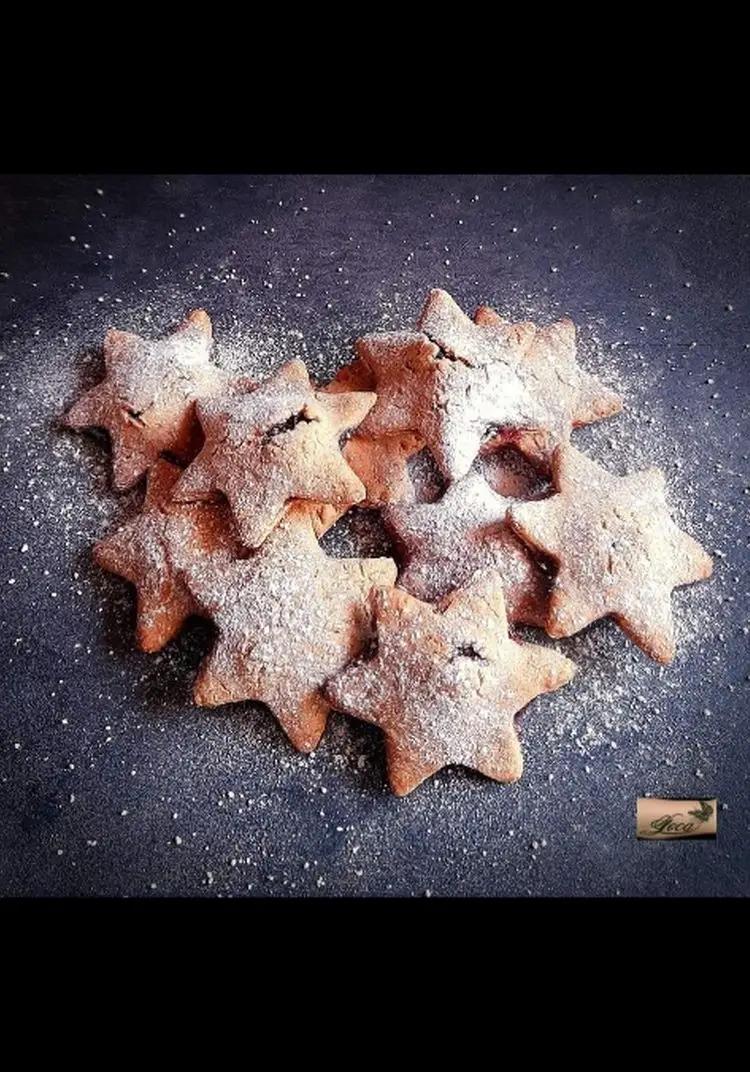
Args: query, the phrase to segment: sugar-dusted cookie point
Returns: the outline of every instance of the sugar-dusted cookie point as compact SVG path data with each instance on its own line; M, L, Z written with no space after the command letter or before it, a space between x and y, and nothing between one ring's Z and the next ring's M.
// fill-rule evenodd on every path
M698 542L674 524L665 499L663 474L655 469L618 478L569 445L558 446L552 457L552 475L557 494L545 500L512 505L508 515L512 527L526 543L557 561L557 572L552 586L547 631L552 637L572 636L595 620L609 616L651 657L664 664L674 659L675 645L671 603L672 588L706 578L712 573L712 560Z
M291 361L258 386L248 389L236 384L197 407L205 438L204 446L175 489L175 497L183 501L213 496L218 491L227 498L242 540L249 549L260 546L285 513L291 500L313 500L344 509L364 499L365 487L342 455L339 438L358 425L375 403L375 394L361 391L330 393L314 389L303 361Z
M514 642L508 634L501 578L495 571L482 571L437 607L424 603L399 588L375 590L372 600L377 639L374 654L349 666L328 683L325 694L336 708L380 727L385 733L389 780L394 793L403 796L444 766L457 764L469 767L503 783L517 780L522 772L522 757L513 716L537 696L560 687L572 678L575 668L571 661L549 648Z
M488 426L516 420L521 412L524 426L532 420L532 409L523 385L509 360L509 355L520 356L520 344L514 333L508 330L491 357L483 352L482 361L474 363L448 355L423 332L394 332L369 335L357 340L357 360L340 374L344 383L353 380L370 384L377 394L377 401L358 433L376 442L395 435L413 435L413 454L426 444L444 475L450 479L457 479L468 471L485 438Z
M618 413L622 408L622 397L578 365L575 326L569 317L539 328L532 324L516 325L523 340L523 360L517 368L534 401L532 419L524 426L523 421L513 421L500 428L493 442L515 443L532 458L541 462L548 461L556 445L569 440L572 429ZM467 355L474 353L480 355L491 349L497 331L507 331L509 323L488 306L480 306L475 313L473 322L465 316L445 292L432 292L440 296L429 300L420 322L423 329L443 347Z
M499 361L515 362L519 355L525 351L534 338L536 330L534 325L526 322L512 323L495 314L491 317L477 319L478 312L473 319L463 312L450 294L441 289L434 289L429 292L418 321L418 328L438 347L444 356L472 367L491 365Z
M313 507L298 503L290 510L257 552L242 561L188 562L183 574L194 599L215 622L219 633L215 647L199 673L193 694L201 707L251 700L267 704L296 748L305 752L314 750L323 734L330 705L320 692L324 682L362 652L372 633L368 596L373 585L394 585L397 567L391 559L329 558L318 544Z
M126 579L135 585L137 592L137 615L136 638L139 649L149 652L160 650L178 633L190 615L199 613L200 609L182 580L182 570L187 562L231 561L240 550L226 504L199 503L187 504L173 502L171 492L182 471L161 458L149 470L146 496L141 513L113 534L98 542L93 549L94 559L101 567Z
M502 580L509 621L542 627L547 620L548 578L520 539L515 535L506 522L507 510L516 500L495 493L481 474L473 472L448 487L441 499L431 503L392 506L384 511L384 521L404 551L405 564L399 575L399 586L425 601L437 601L467 581L479 569L496 569Z
M204 310L193 310L173 333L155 342L131 333L113 329L107 332L104 342L105 378L74 404L62 420L70 428L102 427L109 433L112 446L113 483L119 491L135 485L164 452L188 462L200 444L200 431L195 413L195 401L213 394L222 388L227 378L225 373L210 361L212 334L210 318Z
M540 329L530 323L510 323L485 305L480 307L472 320L444 289L431 290L418 320L417 330L371 334L356 340L356 360L340 371L329 390L368 389L377 392L377 401L357 432L371 444L384 443L394 436L413 436L412 454L427 445L446 480L457 480L468 473L479 451L503 443L515 443L536 461L547 462L556 443L568 441L572 428L619 411L621 399L576 363L575 327L567 319ZM367 473L382 502L408 500L408 482L398 481L400 493L384 497L386 468L379 474L376 454L371 457L363 450Z

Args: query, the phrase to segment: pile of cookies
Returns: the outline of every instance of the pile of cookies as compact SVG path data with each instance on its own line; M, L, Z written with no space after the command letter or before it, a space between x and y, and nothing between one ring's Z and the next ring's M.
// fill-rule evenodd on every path
M268 705L296 749L315 750L332 707L374 724L384 731L390 784L402 796L445 765L462 764L504 783L519 778L523 765L514 716L537 696L567 684L576 667L552 647L522 642L512 630L516 624L535 626L553 637L569 637L601 617L611 617L649 656L665 664L675 656L671 589L711 575L710 556L670 519L659 469L616 477L570 445L572 429L619 412L622 399L577 364L574 325L566 319L546 327L510 322L484 306L470 319L443 290L430 292L415 331L372 334L356 341L356 357L325 387L314 386L302 361L290 361L262 383L231 376L211 362L212 330L208 314L194 310L172 335L157 342L112 329L104 341L105 379L75 403L63 420L70 428L103 427L111 438L114 488L126 489L147 478L142 512L94 548L96 562L136 585L138 644L143 651L158 651L174 638L190 615L205 615L215 623L218 636L195 681L194 702L204 707L253 700ZM319 538L354 506L380 510L400 558L330 558ZM428 497L415 460L431 458L442 485Z

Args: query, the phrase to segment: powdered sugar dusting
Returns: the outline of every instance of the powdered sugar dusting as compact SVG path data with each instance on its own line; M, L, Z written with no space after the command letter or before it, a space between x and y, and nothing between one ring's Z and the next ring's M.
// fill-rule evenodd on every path
M7 538L2 620L9 643L9 687L22 680L26 694L7 706L4 763L33 798L36 783L57 794L55 822L32 834L51 863L24 871L10 858L10 888L156 893L419 893L667 891L687 874L678 851L647 875L619 852L637 791L683 792L723 785L720 761L730 748L723 700L739 685L722 655L746 625L747 580L737 563L746 546L748 462L733 387L706 385L727 360L715 315L696 342L668 324L653 292L626 291L599 321L608 288L584 290L597 267L595 249L570 231L564 205L597 196L603 213L626 212L604 180L557 184L539 180L534 199L524 177L463 179L431 179L423 213L367 183L369 217L384 203L382 237L394 254L387 270L370 259L356 213L332 241L324 211L337 180L252 180L269 208L250 211L244 241L259 254L232 257L209 212L184 203L187 183L171 180L175 224L167 238L141 243L149 275L114 284L101 274L72 281L64 302L66 326L29 301L5 333L0 365L0 458L6 503L21 519ZM311 756L296 754L263 709L241 704L212 713L190 706L191 681L212 640L209 627L196 623L162 654L146 657L131 650L132 590L89 565L90 544L136 510L142 491L112 496L105 443L54 429L54 418L101 375L100 360L83 352L99 345L109 325L158 338L190 308L204 306L213 315L217 364L260 380L291 358L301 357L322 384L352 355L351 340L369 330L395 330L414 323L430 282L442 282L468 309L484 301L510 318L544 324L570 313L578 327L579 363L625 394L625 414L573 433L573 443L619 474L656 464L665 470L674 518L718 557L713 580L674 593L679 656L669 669L654 665L608 622L597 623L578 637L553 643L534 629L527 638L569 654L580 668L570 685L538 700L521 725L527 769L519 785L499 787L457 769L436 775L403 805L384 792L382 740L373 728L334 714L321 748ZM387 553L375 512L354 509L324 539L329 554ZM109 182L97 180L84 215L100 235L109 225ZM541 221L560 223L555 276L549 275ZM33 690L41 650L58 652L58 677ZM606 800L607 837L594 839L592 803ZM314 256L288 240L316 226ZM618 318L643 307L644 335ZM152 866L130 852L137 840L155 852ZM691 403L670 397L673 383L693 388ZM688 268L695 302L711 300ZM321 269L313 300L303 275ZM722 853L715 862L724 882L733 874ZM566 248L575 285L565 298ZM25 284L12 277L5 285L20 298ZM408 847L430 844L429 863ZM35 704L50 724L28 719ZM569 293L584 289L579 305L571 308ZM108 249L103 238L91 238L92 251ZM647 360L662 339L664 358Z
M471 473L448 488L439 502L387 508L384 515L387 524L404 547L406 561L399 577L399 585L422 599L434 602L468 581L477 570L491 568L498 570L503 579L507 613L511 620L542 626L547 617L547 589L546 576L531 554L506 524L506 514L514 501L495 492L480 473Z
M522 766L513 720L515 712L542 692L562 686L573 674L574 666L557 653L511 641L508 636L501 582L492 571L476 575L437 611L399 590L378 590L374 598L378 648L373 658L351 665L329 683L328 693L341 709L381 726L389 741L389 776L396 792L408 792L425 777L451 762L465 764L503 782L518 779Z

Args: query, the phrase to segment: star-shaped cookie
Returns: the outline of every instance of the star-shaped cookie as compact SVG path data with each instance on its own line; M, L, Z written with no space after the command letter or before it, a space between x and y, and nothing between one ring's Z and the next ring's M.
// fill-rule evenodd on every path
M198 404L197 410L206 439L201 452L184 473L173 494L183 502L220 493L227 497L243 543L250 549L260 546L285 512L292 499L317 500L343 509L364 499L366 489L341 454L339 439L344 433L358 425L376 401L372 392L325 393L314 389L303 361L290 361L273 376L251 390L233 389Z
M509 638L500 576L491 570L477 575L469 586L456 590L438 608L422 602L400 589L375 589L372 598L377 635L377 649L372 657L353 663L329 682L325 693L336 708L380 727L385 732L389 781L396 795L405 795L445 765L462 764L503 783L517 780L522 772L522 757L513 716L538 695L566 684L574 674L574 663L549 648L516 642Z
M391 506L385 509L383 519L405 553L406 563L399 575L399 586L425 601L436 601L469 580L478 569L496 569L502 579L507 615L510 621L543 627L547 618L548 583L546 575L522 542L510 529L506 522L507 509L516 501L496 493L479 473L472 472L448 487L441 499L432 503Z
M537 427L501 429L495 441L514 442L531 457L542 462L548 461L554 447L569 440L573 428L598 421L621 411L623 402L620 396L577 364L576 330L572 321L566 318L535 330L519 370L537 406ZM493 310L483 305L475 312L475 325L481 330L490 332L506 322ZM446 328L440 337L449 341L461 336L460 324L453 329ZM458 310L455 321L464 315Z
M173 502L171 491L183 470L161 458L153 464L149 472L145 499L141 513L114 533L96 544L93 550L94 560L103 568L125 578L137 587L137 616L136 639L139 649L148 652L159 651L178 633L189 616L201 612L182 579L181 570L187 563L205 558L212 561L232 561L239 549L226 504L199 503L185 504Z
M309 504L299 503L292 506L258 551L244 561L189 563L184 574L191 592L217 625L220 636L200 672L194 690L195 702L204 707L249 700L267 704L296 748L305 752L315 749L324 731L330 706L320 691L325 680L361 653L372 632L368 596L373 585L394 585L397 565L389 558L330 558L317 542Z
M359 430L361 434L375 439L401 432L415 435L415 450L426 444L446 479L458 479L467 473L490 429L501 425L534 426L534 402L517 370L529 336L529 326L507 324L483 332L466 318L475 330L478 342L469 356L463 356L441 347L424 332L398 332L369 335L357 340L357 363L369 370L379 399ZM432 291L428 306L437 292Z
M658 468L621 477L611 474L569 445L557 446L552 458L552 475L557 494L545 500L514 505L507 516L516 533L532 547L556 560L558 566L551 592L547 632L554 637L571 636L599 618L609 616L651 657L662 663L670 662L676 653L670 591L675 587L709 577L713 562L697 541L674 525L664 495L665 480Z
M200 443L200 431L195 414L195 400L210 396L222 388L227 378L225 373L209 361L212 338L211 322L205 310L194 310L172 334L158 341L147 340L137 335L117 330L107 331L104 343L105 379L86 393L65 415L62 422L72 428L102 427L108 431L112 446L113 486L120 491L133 486L164 452L184 461L189 460Z

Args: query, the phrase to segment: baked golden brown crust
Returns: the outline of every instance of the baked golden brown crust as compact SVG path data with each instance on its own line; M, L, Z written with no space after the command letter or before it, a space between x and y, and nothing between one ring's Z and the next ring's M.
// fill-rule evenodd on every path
M507 509L516 501L497 494L479 473L470 473L446 489L442 498L432 503L391 506L383 512L384 521L404 551L406 562L399 575L399 586L422 600L434 602L469 580L478 569L496 569L502 581L507 614L510 621L543 627L548 615L548 578L522 541L513 533L506 521Z
M199 559L185 564L183 576L195 600L216 623L219 633L216 645L200 670L194 691L195 702L203 707L252 700L267 704L296 748L304 752L314 750L323 734L330 705L320 692L325 680L361 653L372 631L368 599L371 586L395 584L396 564L390 559L345 559L328 557L318 543L310 505L295 503L261 546L250 558L232 562Z
M575 326L569 318L540 328L533 327L521 369L522 377L531 384L537 410L537 426L502 428L488 443L489 448L499 443L512 443L538 464L548 464L556 444L568 442L573 428L595 422L621 412L622 400L620 396L578 365ZM496 312L483 305L475 313L476 324L482 329L491 330L495 325L505 323Z
M377 401L357 432L375 447L395 436L412 436L410 454L427 445L446 480L456 480L467 474L478 452L511 442L538 463L547 464L556 443L568 441L572 428L617 412L622 406L621 398L577 365L574 324L567 319L540 329L528 322L514 323L504 319L488 307L479 307L473 319L465 314L447 292L437 289L430 291L418 321L418 330L372 334L356 340L356 360L341 370L328 389L334 391L354 388L376 391ZM401 501L394 495L384 496L388 473L377 478L378 452L361 450L368 474L382 501ZM408 502L408 485L404 479L405 457L397 470L399 494Z
M291 361L266 381L250 390L234 387L197 406L205 437L204 446L174 489L175 498L185 502L221 493L228 499L242 542L250 549L260 546L295 499L323 502L342 509L364 499L365 487L342 456L338 437L359 424L376 400L371 392L344 392L336 394L314 390L303 361Z
M670 592L675 587L709 577L712 571L712 560L699 543L673 523L664 495L665 478L658 468L618 478L569 445L557 446L552 458L552 475L557 494L542 501L514 504L507 513L511 526L527 544L557 561L557 571L551 591L547 632L554 637L571 636L599 618L611 616L638 646L658 662L669 663L676 655Z
M152 652L160 650L178 633L189 616L201 612L183 580L181 571L186 562L206 559L230 561L238 554L239 544L225 503L177 503L172 500L172 490L182 471L162 458L154 463L149 472L145 500L140 514L111 535L98 542L93 549L93 558L101 567L126 579L135 585L137 592L136 642L141 651Z
M119 491L135 485L164 452L182 461L189 461L200 446L201 436L195 413L195 400L211 396L223 388L227 381L227 375L210 361L212 330L208 313L195 309L172 334L161 340L151 341L127 332L110 330L104 340L105 379L82 396L65 415L62 422L72 429L100 427L108 431L112 446L113 484Z
M511 782L521 777L523 762L513 716L539 694L556 689L570 680L576 668L571 661L549 648L519 643L509 638L500 576L494 571L482 571L466 586L455 591L438 607L424 603L399 588L376 588L371 598L377 635L377 649L371 657L353 663L329 682L325 694L336 708L380 727L385 732L389 782L398 796L408 794L422 781L446 765L460 764L474 769L500 782Z
M421 449L421 441L411 433L402 433L375 438L354 434L344 447L343 456L365 486L366 496L360 505L374 507L388 503L409 502L414 501L416 492L409 471L408 460Z
M361 434L376 438L395 433L410 432L429 449L446 479L458 479L468 471L484 440L489 426L521 423L525 426L532 422L533 407L531 398L516 371L525 337L512 326L493 332L492 346L485 345L471 358L458 357L442 349L424 331L392 333L364 336L357 344L358 359L372 369L378 400L361 429Z

